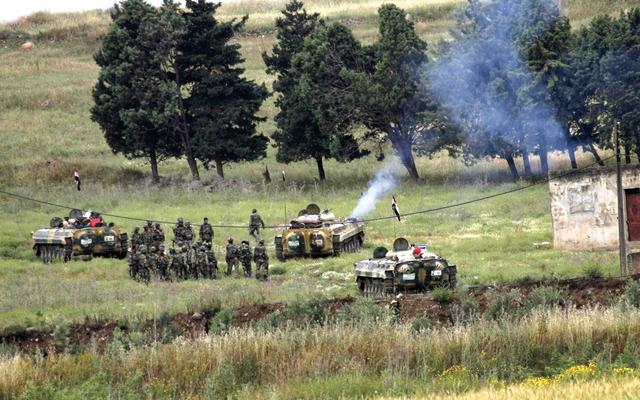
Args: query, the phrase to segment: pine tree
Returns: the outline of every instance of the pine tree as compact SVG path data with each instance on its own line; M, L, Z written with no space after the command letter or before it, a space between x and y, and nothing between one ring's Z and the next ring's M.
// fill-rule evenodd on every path
M108 31L102 38L102 49L93 57L101 68L97 83L93 90L94 105L91 109L91 119L99 124L105 135L105 139L115 154L119 153L130 159L143 158L150 162L154 181L159 178L158 163L169 157L179 157L183 151L178 138L168 126L163 115L172 113L171 100L175 92L165 86L162 77L158 73L160 66L152 51L142 43L141 38L145 36L146 29L157 21L158 15L155 9L141 0L128 0L116 6L112 17L113 22Z

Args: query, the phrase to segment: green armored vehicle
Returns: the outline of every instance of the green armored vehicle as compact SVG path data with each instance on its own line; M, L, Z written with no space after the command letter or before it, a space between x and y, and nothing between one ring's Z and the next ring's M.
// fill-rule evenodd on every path
M100 217L90 212L84 215L78 210L71 210L68 220L64 221L57 217L50 220L50 228L41 229L31 233L31 243L35 256L40 258L46 263L58 259L64 262L73 259L90 259L94 256L117 257L121 259L127 256L128 242L127 234L122 232L117 228L107 226Z
M354 252L362 246L365 237L364 230L365 224L361 220L353 218L336 218L334 214L330 213L331 209L321 211L317 205L312 204L298 213L298 218L292 221L286 230L275 238L276 256L281 262L291 257L314 256L337 256L342 252Z
M426 246L416 247L411 247L405 238L398 238L394 243L393 251L389 251L383 247L376 248L371 259L355 263L356 281L361 294L367 296L377 294L382 295L391 294L401 291L425 291L436 286L447 285L453 288L456 284L456 277L457 269L455 265L450 265L447 260L433 253L426 251Z

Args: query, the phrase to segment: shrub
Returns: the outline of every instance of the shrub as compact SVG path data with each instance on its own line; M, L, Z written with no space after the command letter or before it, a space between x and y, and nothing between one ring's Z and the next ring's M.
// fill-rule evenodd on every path
M235 316L235 311L232 307L228 307L223 309L219 312L212 318L210 323L209 330L210 334L215 335L219 335L228 332L229 329L234 316Z
M60 321L56 326L53 333L54 335L54 344L62 351L66 350L69 345L69 337L70 331L68 323L64 321Z
M321 293L315 292L309 298L305 298L302 294L296 294L287 306L287 313L293 317L302 321L306 321L312 323L323 323L326 317L326 297Z
M519 311L518 309L522 304L522 296L519 289L513 289L508 292L497 293L488 304L485 312L487 316L495 320L496 320L507 315L518 315Z
M391 317L392 313L390 309L378 306L367 298L359 298L354 302L343 306L338 313L338 318L342 321L349 322L355 324L380 321L387 318Z
M531 291L529 303L534 307L542 306L544 307L564 304L565 300L564 295L560 292L558 288L553 286L539 286Z
M454 291L448 287L444 286L438 286L432 290L431 295L434 301L441 303L445 303L451 301Z
M272 313L267 314L264 318L257 321L254 325L257 329L261 330L266 332L275 330L280 327L282 321L282 317L280 311L277 311Z
M454 307L453 313L453 317L456 324L467 324L476 321L480 315L480 306L473 295L464 295L460 297L461 304Z
M275 266L269 268L269 274L272 275L285 275L287 271L285 267L283 266Z
M431 324L429 318L425 316L417 318L415 318L411 319L411 325L412 329L416 332L421 332L426 330L430 328Z
M624 302L625 300L626 305L635 308L640 308L640 284L632 279L628 279L625 289Z
M591 264L593 265L588 265L583 268L583 272L584 276L588 278L595 279L601 278L605 275L599 265L595 264Z
M157 322L157 329L159 333L161 343L166 344L172 342L176 338L182 335L183 331L182 327L177 323L171 321L171 316L168 311L164 311L160 316Z

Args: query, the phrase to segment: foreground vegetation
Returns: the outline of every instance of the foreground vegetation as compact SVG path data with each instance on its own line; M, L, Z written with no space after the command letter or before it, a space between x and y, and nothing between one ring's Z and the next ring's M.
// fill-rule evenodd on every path
M390 313L364 300L342 309L336 324L322 319L302 329L279 324L277 314L266 323L243 329L229 329L222 323L208 335L192 342L177 339L172 345L142 344L132 336L117 336L102 356L93 349L75 349L68 354L32 358L13 354L6 347L0 361L0 397L21 398L188 398L323 398L458 394L488 387L485 392L531 392L531 388L546 387L541 393L554 393L563 384L567 388L595 380L614 378L623 382L638 380L638 336L640 332L640 312L622 304L609 309L567 310L536 308L520 319L507 316L495 320L483 318L445 330L430 329L428 325L413 322L398 324Z

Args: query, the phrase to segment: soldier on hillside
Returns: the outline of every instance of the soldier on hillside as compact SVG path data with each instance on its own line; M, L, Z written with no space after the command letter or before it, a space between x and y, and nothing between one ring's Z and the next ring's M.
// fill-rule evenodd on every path
M206 269L207 271L209 262L207 258L206 249L203 245L198 250L196 254L196 272L198 278L205 278L207 274Z
M153 233L150 229L148 225L145 225L143 228L142 239L143 237L143 244L148 247L153 246Z
M260 237L260 227L264 228L265 224L261 217L257 212L257 208L252 210L252 214L250 218L249 230L249 234L257 241Z
M185 226L183 220L183 218L178 218L177 224L172 228L174 234L174 238L173 240L176 244L181 241L184 241L184 236Z
M264 239L260 239L258 245L254 249L254 261L256 265L256 277L259 281L262 277L266 282L268 279L268 268L269 258L264 243L265 243Z
M205 217L203 223L200 228L199 233L200 240L210 243L214 237L214 232L212 227L208 222L208 218Z
M194 241L196 237L195 232L189 221L187 221L185 226L184 233L184 237L183 241L187 244L189 245Z
M207 242L205 245L208 263L208 278L212 279L216 279L217 271L218 268L217 263L217 259L213 250L211 242Z
M131 246L132 250L136 250L139 246L143 244L143 236L141 232L140 234L140 227L136 226L133 233L131 235Z
M178 258L175 247L169 247L169 254L167 258L167 263L168 267L167 268L169 277L170 280L174 280L173 278L174 276L176 281L179 280L179 269L178 262L179 264Z
M137 256L138 256L136 252L137 247L132 247L128 254L128 259L129 273L132 279L137 280L138 273Z
M157 267L158 279L163 280L168 280L169 274L168 275L169 259L165 252L165 248L164 244L160 244L157 253L157 262L156 260Z
M161 227L160 223L155 223L155 228L152 233L153 237L153 242L154 246L159 247L160 247L161 244L164 245L165 239L165 234L162 228Z
M234 238L228 238L228 244L226 248L226 253L227 271L226 275L229 276L231 275L232 269L235 269L236 275L237 276L239 272L238 269L239 259L240 253L238 247L234 243Z
M157 265L157 260L158 256L157 253L157 249L153 246L151 246L147 254L147 260L149 271L149 278L153 277L156 279L158 278Z
M250 246L249 240L242 240L240 248L240 258L243 268L244 276L250 278L252 274L251 262L252 256L252 252Z
M187 247L188 251L187 255L188 271L189 276L194 279L198 279L197 268L197 247L196 243L191 243L191 245Z
M149 283L150 278L148 266L149 266L147 256L147 250L146 245L142 244L139 249L137 257L138 275L140 276L140 280L146 283Z
M181 272L180 273L181 279L185 280L189 278L188 250L187 247L184 243L180 242L178 243L179 247L179 252Z

